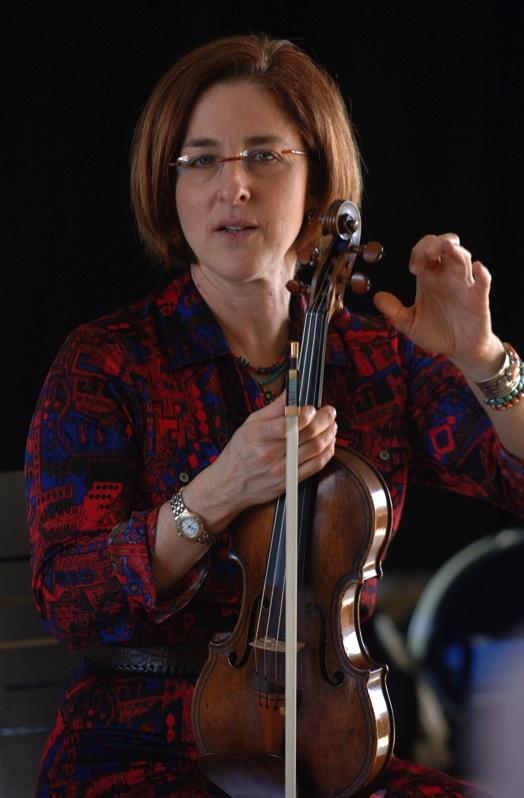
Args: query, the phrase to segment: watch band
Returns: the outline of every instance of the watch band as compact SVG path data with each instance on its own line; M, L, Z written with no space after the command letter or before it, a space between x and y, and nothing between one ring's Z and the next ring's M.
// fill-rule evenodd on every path
M186 540L204 545L210 545L216 539L217 535L209 532L205 529L203 520L200 515L190 510L184 503L182 489L181 489L170 498L169 502L176 524L178 535ZM200 531L193 537L183 532L181 523L184 518L193 519L198 523Z

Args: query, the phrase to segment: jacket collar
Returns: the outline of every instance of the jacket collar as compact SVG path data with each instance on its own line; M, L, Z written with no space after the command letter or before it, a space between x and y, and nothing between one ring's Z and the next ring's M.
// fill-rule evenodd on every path
M221 328L193 282L189 268L168 284L166 288L154 298L157 308L159 325L162 329L170 350L170 366L174 370L223 356L232 356L232 351ZM348 365L349 359L342 338L342 328L347 328L348 311L344 310L329 326L326 349L326 363L336 365ZM305 297L301 295L291 295L291 313L295 335L301 336L307 304Z

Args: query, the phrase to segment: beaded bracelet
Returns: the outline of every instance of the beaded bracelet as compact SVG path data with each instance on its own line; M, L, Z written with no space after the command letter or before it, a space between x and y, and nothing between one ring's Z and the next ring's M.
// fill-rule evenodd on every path
M517 353L509 343L503 343L506 355L503 365L497 374L487 380L476 383L485 395L484 403L494 410L505 410L517 403L524 395L524 364Z

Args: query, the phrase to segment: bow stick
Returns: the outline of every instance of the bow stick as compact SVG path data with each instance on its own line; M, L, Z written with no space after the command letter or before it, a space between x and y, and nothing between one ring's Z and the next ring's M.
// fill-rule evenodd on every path
M286 419L286 604L285 622L286 632L285 657L285 798L296 798L296 741L297 719L297 581L298 559L297 549L298 477L298 363L299 342L291 342L287 386L287 393L285 413Z

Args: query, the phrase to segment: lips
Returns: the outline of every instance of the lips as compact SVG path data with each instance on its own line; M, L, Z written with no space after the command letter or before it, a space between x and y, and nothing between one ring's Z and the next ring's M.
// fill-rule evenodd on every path
M222 219L215 227L215 232L223 232L234 235L244 233L256 229L257 225L250 220L240 219Z

